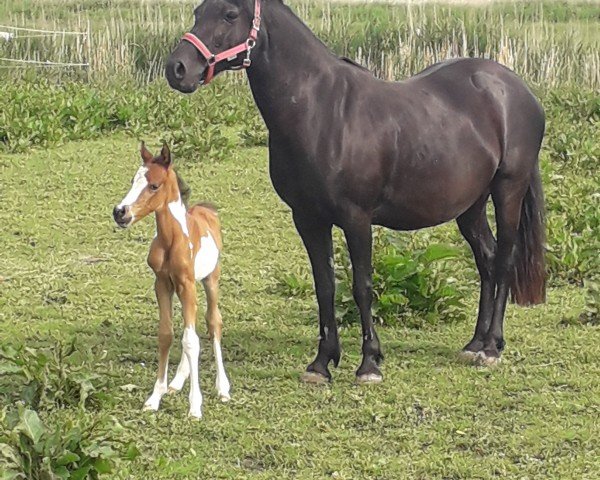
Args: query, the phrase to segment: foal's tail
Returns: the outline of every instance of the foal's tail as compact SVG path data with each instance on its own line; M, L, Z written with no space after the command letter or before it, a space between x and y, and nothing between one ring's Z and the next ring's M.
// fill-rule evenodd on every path
M542 303L546 300L546 277L544 256L545 242L544 201L541 179L539 170L537 167L534 172L522 206L513 279L511 287L512 301L520 305L532 305Z

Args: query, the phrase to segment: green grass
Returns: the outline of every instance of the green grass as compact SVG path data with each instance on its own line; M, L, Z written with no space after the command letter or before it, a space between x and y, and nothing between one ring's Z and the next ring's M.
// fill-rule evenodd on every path
M365 388L352 384L360 356L360 334L356 325L342 329L343 359L332 386L316 388L300 384L297 378L316 351L316 308L311 294L291 298L282 294L281 281L290 270L309 276L308 262L286 207L276 197L268 178L265 148L239 149L221 162L181 158L180 171L192 187L194 200L211 200L220 206L225 242L221 306L225 324L224 355L232 386L232 402L221 405L213 388L215 370L206 335L202 333L201 384L205 399L202 422L187 419L187 392L165 399L158 414L141 412L141 407L155 379L157 314L152 286L154 277L144 261L155 227L150 219L125 232L113 228L111 209L125 194L138 161L136 139L120 135L16 155L0 154L0 245L0 343L51 347L56 339L75 340L98 359L97 371L110 379L99 404L85 412L91 417L110 414L125 427L124 438L134 441L141 454L133 463L122 463L118 473L105 478L316 478L432 479L437 478L595 478L600 467L598 442L600 338L599 328L562 321L584 306L583 289L567 285L551 287L547 304L530 310L509 306L506 322L507 349L502 367L490 371L460 364L454 355L471 336L476 305L476 287L467 299L471 321L415 329L379 328L385 350L384 385ZM9 379L1 379L0 401L11 401L16 389ZM56 425L70 413L58 409L47 416ZM176 341L171 355L171 376L179 359L180 347ZM449 226L436 230L458 241ZM136 385L131 392L120 388L125 385Z

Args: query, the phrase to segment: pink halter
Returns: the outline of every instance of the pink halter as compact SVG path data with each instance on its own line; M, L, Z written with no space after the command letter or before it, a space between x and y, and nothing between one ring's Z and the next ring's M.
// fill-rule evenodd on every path
M248 37L246 41L221 53L213 54L203 42L195 35L189 32L184 35L182 39L192 44L206 60L208 64L208 70L204 79L201 83L205 85L211 81L214 75L215 64L224 61L231 61L237 58L240 53L246 52L246 56L243 61L243 63L239 68L248 68L251 64L250 54L256 43L257 36L260 29L261 17L261 5L260 0L255 0L254 16L252 26Z

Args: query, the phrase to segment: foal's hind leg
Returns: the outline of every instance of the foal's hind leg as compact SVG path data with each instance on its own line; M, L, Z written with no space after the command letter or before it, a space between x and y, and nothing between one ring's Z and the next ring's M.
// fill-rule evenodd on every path
M481 280L479 305L477 322L473 338L462 350L461 355L468 360L475 360L477 352L483 349L485 337L488 331L492 318L496 287L494 271L494 264L497 247L496 241L489 226L486 211L487 200L489 195L487 194L481 198L467 211L457 218L457 223L462 234L469 244L472 250Z
M208 277L203 280L203 283L207 299L207 310L205 315L210 339L212 341L217 370L216 381L216 388L220 398L224 402L230 400L230 384L224 368L221 349L222 327L223 323L221 314L218 307L220 268L220 263Z

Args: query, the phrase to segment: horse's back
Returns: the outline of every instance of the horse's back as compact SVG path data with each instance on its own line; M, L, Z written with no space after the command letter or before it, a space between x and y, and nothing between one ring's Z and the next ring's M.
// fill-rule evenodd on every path
M490 102L487 109L478 109L469 113L481 115L490 114L506 114L514 122L516 116L527 116L533 128L543 127L544 119L544 112L539 102L523 80L514 72L505 66L493 60L477 58L458 58L440 62L429 67L412 77L400 83L405 86L407 90L426 89L432 94L445 99L454 99L458 110L461 106L466 107L470 104L457 101L466 97L477 99L476 104L479 108L479 101ZM493 108L497 109L494 113Z
M348 74L351 79L360 79L362 100L358 100L356 110L344 117L345 127L353 132L353 139L343 151L350 160L345 160L344 176L351 187L344 188L357 202L374 209L374 222L398 229L412 229L435 225L456 218L484 194L505 159L507 150L513 153L507 165L519 173L531 170L530 163L537 158L533 153L528 153L519 158L522 152L537 152L544 128L543 111L525 83L510 70L491 60L477 59L454 59L434 65L405 81L393 82L369 79L356 69Z
M222 247L221 225L217 209L213 204L206 202L202 202L194 205L188 210L188 215L192 218L198 238L206 237L209 233L215 241L220 251Z

